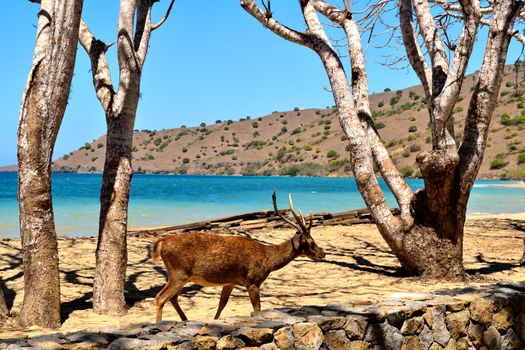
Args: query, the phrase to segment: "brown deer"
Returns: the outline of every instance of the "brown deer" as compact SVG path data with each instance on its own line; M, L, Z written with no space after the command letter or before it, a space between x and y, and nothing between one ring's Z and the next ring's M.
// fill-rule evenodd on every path
M160 322L162 318L162 310L165 303L169 300L183 321L188 320L178 303L178 297L184 285L189 282L204 286L223 286L217 311L214 318L217 319L226 305L234 286L239 285L247 288L252 306L255 312L260 311L260 286L266 279L270 273L285 266L298 256L305 255L315 261L325 258L325 253L314 241L310 234L313 221L311 214L308 225L300 210L298 215L294 210L291 195L289 196L290 210L296 221L296 224L277 209L276 195L274 190L272 197L274 209L282 219L296 230L294 237L278 245L266 245L245 237L229 236L203 233L172 235L158 239L154 244L152 250L154 263L161 257L166 267L168 275L168 280L165 286L156 296L156 321Z

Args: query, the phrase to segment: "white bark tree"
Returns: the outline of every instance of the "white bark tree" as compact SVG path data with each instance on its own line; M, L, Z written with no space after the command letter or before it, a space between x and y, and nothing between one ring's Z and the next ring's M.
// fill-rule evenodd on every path
M151 23L151 11L155 0L121 0L118 24L117 44L119 71L119 80L118 89L114 89L105 53L108 47L105 43L95 38L83 20L80 26L79 40L91 60L92 74L95 91L105 113L107 125L107 136L106 155L100 200L101 206L98 243L96 253L96 269L94 281L93 306L95 311L102 314L123 314L126 310L124 292L127 258L127 245L126 240L129 196L132 173L132 151L133 129L140 93L140 82L149 44L151 32L159 27L167 18L174 2L172 0L163 19L156 24Z
M24 271L24 298L19 318L22 325L37 325L45 327L58 327L60 323L60 286L58 253L51 193L51 160L56 139L67 104L74 67L80 18L83 0L42 0L40 7L34 56L21 104L18 131L18 195Z
M432 133L432 152L421 152L417 158L426 186L414 194L394 165L373 124L368 99L368 89L364 58L358 26L346 0L344 10L335 7L323 0L298 0L308 30L302 32L289 28L274 19L267 4L264 11L252 0L241 0L241 6L267 28L284 39L310 48L318 54L327 73L331 85L340 123L348 138L351 164L358 188L383 237L408 273L430 277L463 278L462 252L463 232L467 200L483 156L488 128L497 96L514 21L523 4L512 0L499 1L494 5L486 49L479 80L474 91L467 118L463 141L460 148L456 148L452 118L452 110L457 100L481 18L479 1L461 1L460 13L463 29L450 65L427 0L400 0L399 5L402 33L409 60L421 81L427 97ZM351 72L350 84L340 57L328 37L318 17L318 12L343 29L348 43ZM400 207L401 214L398 218L391 213L374 172L374 163L394 195ZM414 12L421 34L431 62L430 69L420 48L413 22Z

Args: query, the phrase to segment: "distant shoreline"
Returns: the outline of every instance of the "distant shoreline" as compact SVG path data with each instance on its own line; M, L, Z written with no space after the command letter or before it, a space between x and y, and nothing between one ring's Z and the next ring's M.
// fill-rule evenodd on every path
M204 176L215 177L219 176L230 177L281 177L285 178L289 177L320 178L355 178L352 176L313 176L299 175L295 176L287 175L254 175L232 174L233 175L225 174L184 174L165 172L154 173L134 172L134 175L158 175L181 176ZM482 177L475 180L500 181L514 182L507 184L498 184L490 185L490 187L525 188L525 184L524 180L514 179L486 178ZM102 175L102 172L71 172L53 171L52 174L77 174L86 175L84 174ZM0 173L17 173L17 170L2 170L0 166ZM423 179L419 177L407 177L407 179ZM377 176L378 179L383 177Z

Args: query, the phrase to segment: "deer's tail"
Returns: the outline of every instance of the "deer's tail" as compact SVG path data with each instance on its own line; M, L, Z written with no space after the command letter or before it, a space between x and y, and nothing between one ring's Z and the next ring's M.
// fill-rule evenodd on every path
M162 246L162 239L158 239L153 245L152 250L152 259L153 263L157 263L159 262L161 246Z

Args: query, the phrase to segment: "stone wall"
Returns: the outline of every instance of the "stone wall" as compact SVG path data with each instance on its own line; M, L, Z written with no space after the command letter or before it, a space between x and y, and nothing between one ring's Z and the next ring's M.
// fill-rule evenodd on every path
M246 349L284 350L395 349L422 349L427 350L448 349L525 349L525 289L523 285L500 285L480 290L473 288L441 295L413 294L394 294L381 303L368 305L362 302L329 305L324 307L308 306L297 309L266 310L252 317L239 317L207 322L180 322L166 321L156 324L146 323L133 325L124 329L104 328L93 332L85 331L66 334L59 333L28 339L9 339L0 344L0 349L40 348L45 349L138 349L223 350Z

